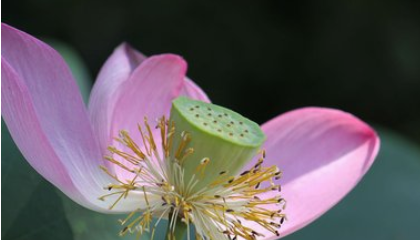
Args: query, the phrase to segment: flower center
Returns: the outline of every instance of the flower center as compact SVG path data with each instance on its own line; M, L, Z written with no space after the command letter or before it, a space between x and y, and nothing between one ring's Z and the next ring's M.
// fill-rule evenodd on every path
M99 198L105 201L109 196L118 195L117 199L109 205L111 209L117 204L124 204L124 199L131 196L144 202L121 222L124 227L120 234L124 235L129 232L136 232L139 236L149 230L153 239L156 227L163 218L169 217L169 236L174 235L179 224L184 224L190 233L189 226L194 223L197 239L235 239L239 237L250 240L265 235L244 224L251 222L276 235L285 218L283 211L285 207L285 201L279 194L281 187L274 182L281 177L281 173L276 166L267 167L263 166L265 151L260 151L260 158L252 167L240 173L238 171L247 162L255 156L265 137L256 124L231 111L217 106L183 98L179 98L174 101L170 120L161 117L156 127L155 133L145 118L144 128L139 126L141 142L134 141L126 131L121 131L117 141L122 144L122 148L108 147L112 155L106 158L117 167L134 174L131 180L120 179L112 170L100 167L116 181L105 188L112 192ZM152 217L158 218L152 227Z

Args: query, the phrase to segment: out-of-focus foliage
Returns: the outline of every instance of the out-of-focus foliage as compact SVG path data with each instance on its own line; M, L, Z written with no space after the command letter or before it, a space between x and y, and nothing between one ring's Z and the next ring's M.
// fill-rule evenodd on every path
M2 185L1 189L2 193L2 210L1 214L2 222L2 239L7 239L12 240L16 239L23 240L43 239L47 240L51 239L73 240L73 235L70 226L64 214L63 206L56 192L56 189L31 168L13 142L4 122L2 120L1 142L2 154L1 169Z
M64 217L67 218L71 226L75 240L113 240L117 239L126 240L138 240L137 236L134 234L128 234L122 238L119 237L119 232L124 228L119 224L119 220L125 219L128 215L121 214L113 215L97 213L90 210L86 209L72 201L64 195L60 193L64 208ZM145 232L140 240L146 240L150 239L150 235ZM166 228L162 228L164 232Z

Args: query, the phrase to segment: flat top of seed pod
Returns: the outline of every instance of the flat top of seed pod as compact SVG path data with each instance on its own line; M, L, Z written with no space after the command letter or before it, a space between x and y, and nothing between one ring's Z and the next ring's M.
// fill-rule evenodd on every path
M203 131L234 143L247 146L256 147L261 146L265 139L266 138L259 125L252 121L233 111L223 107L216 105L190 99L186 97L179 97L173 101L173 107L190 123Z

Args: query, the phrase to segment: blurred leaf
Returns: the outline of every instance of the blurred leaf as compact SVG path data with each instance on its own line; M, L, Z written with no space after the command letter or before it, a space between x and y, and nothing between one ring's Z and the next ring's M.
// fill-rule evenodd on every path
M59 52L71 69L72 73L76 80L82 95L84 102L87 103L89 98L90 93L92 86L92 81L88 69L85 64L79 53L74 49L70 46L62 42L56 40L50 39L42 39L52 47Z
M1 134L2 140L2 196L2 210L1 214L2 220L2 239L9 240L17 239L21 240L42 239L47 240L54 239L72 240L72 233L69 225L65 217L62 204L53 186L47 182L37 173L29 165L23 157L13 142L7 129L3 121Z
M120 219L124 219L128 216L125 214L110 214L103 214L92 211L85 208L72 201L68 198L62 194L62 198L65 208L66 216L70 223L73 230L74 240L111 240L120 239L119 235L118 235L122 228L118 221ZM135 234L127 234L124 238L120 238L126 240L131 240L138 239ZM146 232L141 239L150 239L150 237Z
M73 240L73 235L70 226L65 216L62 204L56 191L52 185L42 180L35 189L24 207L20 209L19 213L15 218L15 220L7 232L5 232L3 239L18 240L31 240L35 239L50 240L54 240L58 239L63 240ZM13 206L6 206L8 207L14 207Z
M389 240L398 239L411 240L418 239L419 232L420 200L420 148L402 137L383 129L380 132L382 144L379 156L371 169L360 184L339 204L318 220L306 228L284 239L290 240L307 239L338 239L343 240L366 239L376 239Z
M2 159L1 164L2 166L1 170L2 186L1 190L4 197L2 199L2 210L1 215L3 220L2 223L2 237L5 234L15 220L18 214L27 203L40 182L41 178L29 165L24 159L11 138L10 134L7 129L5 124L2 120L1 126L2 130L1 135L2 140L1 145L2 150L1 154ZM24 186L25 192L18 188L18 186Z

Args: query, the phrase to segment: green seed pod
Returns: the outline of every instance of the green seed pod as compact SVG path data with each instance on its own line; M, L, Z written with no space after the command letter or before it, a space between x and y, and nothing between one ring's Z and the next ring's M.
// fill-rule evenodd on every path
M170 121L175 123L176 128L175 132L175 136L182 135L184 138L174 137L174 146L183 145L184 149L193 149L194 151L186 160L176 159L181 162L184 170L184 180L187 184L193 177L193 181L197 181L192 190L194 192L208 186L218 179L223 175L227 177L236 175L243 167L248 162L255 156L266 138L259 125L253 122L237 113L223 107L190 99L185 97L179 97L173 101L171 110ZM175 147L171 156L177 156Z

